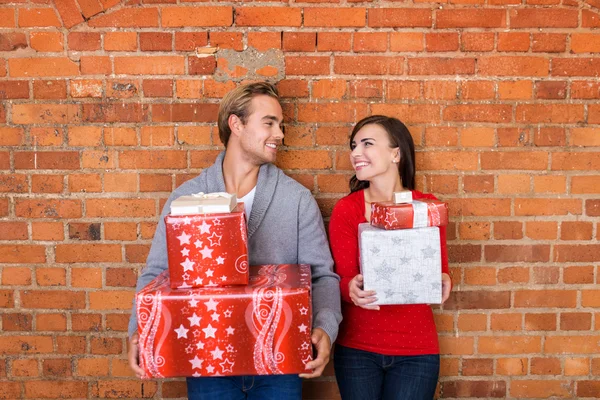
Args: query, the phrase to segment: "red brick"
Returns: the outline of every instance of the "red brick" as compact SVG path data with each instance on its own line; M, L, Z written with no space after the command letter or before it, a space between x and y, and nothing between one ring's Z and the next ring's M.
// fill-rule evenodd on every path
M490 32L463 32L461 39L461 50L465 52L483 52L492 51L494 48L494 33Z
M54 3L61 18L63 22L64 27L68 29L80 23L84 22L83 18L75 0L55 0Z
M458 50L459 44L459 38L458 33L425 33L426 47L427 52L441 52L454 51Z
M86 204L86 216L91 217L150 217L155 215L155 201L152 199L87 199Z
M24 267L4 267L2 271L2 285L11 285L24 286L31 285L32 280L31 277L31 269ZM3 228L9 229L13 228L18 231L23 230L23 226L19 226L15 223L12 224L16 226L11 227L9 222L1 224ZM22 237L17 237L20 235L14 235L18 239L22 239ZM27 238L27 234L25 232L25 239ZM9 239L1 239L4 240L11 240Z
M143 382L139 380L98 380L92 385L91 392L93 397L108 398L151 398L156 394L157 388L157 382Z
M64 52L64 43L63 34L60 32L30 32L30 42L31 48L39 52Z
M64 231L63 224L59 222L36 222L31 222L32 232L32 239L37 240L60 241L64 239Z
M485 260L489 262L548 262L550 258L550 249L549 245L485 245Z
M368 26L373 28L388 27L394 28L401 27L407 27L411 28L416 27L423 27L427 28L432 26L432 15L431 10L423 8L424 9L414 8L370 8L369 11L368 22Z
M241 51L244 49L243 40L243 34L240 32L210 32L210 42L211 46L216 47L220 49L232 49L237 51Z
M534 33L532 40L532 52L543 52L560 53L566 51L566 44L567 36L566 34L544 33Z
M348 8L344 7L328 8L318 8L304 8L304 18L303 22L305 27L364 27L366 23L366 8ZM277 26L277 24L268 24L270 25Z
M582 19L581 26L585 28L590 28L596 27L594 28L600 27L600 14L591 10L586 9L582 9Z
M501 292L497 291L490 292L481 290L473 291L469 291L455 292L444 306L450 310L455 310L459 309L463 310L492 309L504 309L510 307L510 293L506 291Z
M111 291L95 292L90 293L90 309L109 310L128 310L131 308L131 304L134 297L133 291L129 290L120 291L112 290Z
M350 51L351 47L351 43L352 35L350 32L317 32L317 51Z
M185 66L185 58L181 56L155 56L151 57L147 56L134 56L130 57L115 57L114 62L115 74L148 75L160 75L183 74Z
M506 26L506 15L505 10L497 9L451 9L449 10L440 10L436 11L436 28L440 29L443 28L501 28Z
M578 313L560 313L560 330L590 330L592 326L592 314L590 313L576 312ZM560 374L560 365L559 363L558 374Z
M571 193L578 194L600 193L600 176L573 176L571 180Z
M107 75L112 73L112 68L110 58L107 56L81 56L80 61L81 74L86 75L96 75L98 74Z
M42 199L17 199L15 206L15 214L20 217L31 218L76 218L81 217L81 200L60 200L50 199L46 200Z
M529 32L500 32L498 35L498 43L497 47L498 51L503 52L527 52L530 46L530 36Z
M254 48L259 51L266 51L270 49L280 49L281 47L282 35L278 32L248 32L247 36L248 46Z
M42 367L43 375L47 377L65 377L72 376L72 367L70 359L48 359L42 361Z
M106 32L104 36L104 50L109 51L133 51L137 50L137 32Z
M66 286L66 270L63 268L36 268L36 283L40 286ZM47 315L48 318L44 320L53 326L59 326L53 322L57 319L56 315ZM64 325L66 330L66 315L60 315L60 321L64 320ZM38 314L38 330L48 330L47 327L41 328L39 324L40 317Z
M3 8L1 9L0 10L0 27L5 28L14 28L16 25L15 13L16 9L12 8Z
M235 20L236 26L300 26L302 23L302 9L293 7L236 7L235 12L236 15ZM305 8L304 22L306 26L314 26L307 23L307 16L306 12L310 10ZM228 27L234 21L229 20ZM230 16L233 14L230 12Z
M160 32L140 32L139 35L140 46L140 50L145 51L172 51L172 33Z
M27 48L27 39L24 33L12 32L8 32L6 33L0 33L0 51L12 51L23 48ZM2 16L1 11L4 9L0 9L0 17ZM3 76L6 74L4 72Z
M111 13L98 16L88 21L88 26L93 27L120 28L139 28L158 27L159 17L157 8L124 8Z
M549 63L547 59L539 57L510 57L483 57L478 60L478 69L480 75L487 76L547 76L549 72Z
M149 97L171 97L173 94L173 81L170 79L144 79L143 82L143 92L144 96Z
M403 72L403 66L404 62L403 58L396 57L374 56L336 56L334 60L334 72L338 74L361 75L401 75Z
M18 26L22 28L33 27L54 27L58 28L62 26L53 8L19 8Z
M573 28L578 26L578 10L558 9L526 8L515 10L509 10L510 22L510 28Z
M177 104L153 104L152 109L153 122L212 122L216 121L218 106L215 104L191 104L179 103Z
M383 94L383 81L379 80L353 80L350 84L350 96L353 98L382 98Z
M343 103L313 104L311 103L298 104L298 122L353 122L358 119L362 118L366 110L363 104ZM360 114L357 118L356 114Z
M597 261L600 249L600 245L591 244L589 245L556 245L554 249L554 261L559 262L593 262Z
M87 397L88 391L88 383L84 381L49 380L44 381L27 381L24 383L25 389L25 396L28 398L83 398Z
M52 353L52 336L4 336L0 338L0 354L31 354Z
M32 175L32 193L61 193L64 188L64 177L61 175L51 175L46 174L42 175Z
M561 81L539 81L541 82L536 82L535 87L536 93L536 97L540 99L565 99L567 91L567 82Z
M99 104L83 104L83 115L82 119L87 122L140 122L145 120L147 116L147 105L142 105L138 103L122 103L107 102Z
M68 42L69 50L84 51L90 51L99 50L101 47L101 38L99 33L91 32L70 32L68 35Z
M208 32L175 32L175 51L192 51L199 47L203 47L208 45Z
M575 123L584 122L584 109L583 105L571 104L523 104L516 107L516 118L517 122L539 123Z
M385 32L354 32L354 37L353 52L384 52L387 50L388 42L388 34Z
M21 304L23 308L44 309L67 309L71 310L85 307L85 293L82 291L58 290L27 290L21 292Z
M554 58L552 61L552 76L598 76L600 73L600 58Z
M412 58L408 59L408 75L469 75L475 73L475 59L469 58L462 58L458 59L454 58Z
M11 77L40 77L63 76L75 76L79 75L79 69L78 65L67 57L52 57L42 58L38 57L36 58L12 58L8 60Z
M82 13L85 18L89 18L103 11L103 7L98 0L77 0L82 11Z
M577 382L577 390L576 395L580 398L588 398L586 397L592 398L596 396L600 391L600 382L593 380L582 380ZM587 376L587 373L583 374Z

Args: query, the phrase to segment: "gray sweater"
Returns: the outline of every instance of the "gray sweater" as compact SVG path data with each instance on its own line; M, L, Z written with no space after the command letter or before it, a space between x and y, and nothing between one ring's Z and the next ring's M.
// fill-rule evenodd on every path
M260 168L254 201L248 223L249 265L276 264L310 264L312 271L313 320L313 328L321 328L329 335L332 344L338 335L338 326L341 321L339 278L332 270L333 264L321 215L317 205L309 190L285 175L282 171L272 164L264 164ZM136 293L168 267L164 217L169 211L171 201L180 196L200 192L225 192L222 165L225 152L221 152L211 167L202 172L199 176L183 184L172 193L162 211L145 267L137 282ZM130 337L137 329L137 318L134 306L129 325Z

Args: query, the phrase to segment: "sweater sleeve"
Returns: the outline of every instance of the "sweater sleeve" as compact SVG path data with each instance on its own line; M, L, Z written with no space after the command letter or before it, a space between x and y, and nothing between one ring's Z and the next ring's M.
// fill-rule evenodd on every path
M358 257L358 228L356 216L351 207L349 202L342 199L335 206L329 222L329 229L330 243L336 272L340 277L340 289L343 301L351 303L348 286L349 282L360 272Z
M323 329L329 336L332 344L336 340L340 323L342 319L339 290L339 277L333 271L333 262L327 241L327 237L322 218L321 213L315 200L310 193L306 192L300 199L299 210L298 245L298 263L311 265L312 281L313 327Z

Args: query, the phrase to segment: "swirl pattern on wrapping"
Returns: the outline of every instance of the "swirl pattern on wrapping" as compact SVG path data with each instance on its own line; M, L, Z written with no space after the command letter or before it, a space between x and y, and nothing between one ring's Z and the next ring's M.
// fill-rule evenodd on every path
M243 254L236 259L235 264L235 269L240 273L246 273L248 272L249 264L247 260L247 255Z
M283 373L278 366L285 358L283 354L278 351L279 343L275 346L274 343L276 341L275 334L280 322L284 305L283 294L281 287L276 286L276 282L284 282L287 276L275 266L265 266L259 271L259 275L267 279L262 279L259 286L253 292L252 322L254 329L258 332L253 351L254 366L258 374L262 375L269 374L281 374Z
M438 208L435 204L431 203L427 203L428 213L429 214L430 226L439 226L441 223L441 216Z

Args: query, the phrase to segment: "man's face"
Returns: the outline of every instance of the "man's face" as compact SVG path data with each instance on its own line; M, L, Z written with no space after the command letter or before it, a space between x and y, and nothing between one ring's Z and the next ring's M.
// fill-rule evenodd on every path
M277 100L267 95L257 95L251 101L251 113L242 129L242 133L240 136L240 144L244 155L252 164L257 165L275 161L278 147L281 145L284 135L282 131L282 125L283 121L282 108Z

